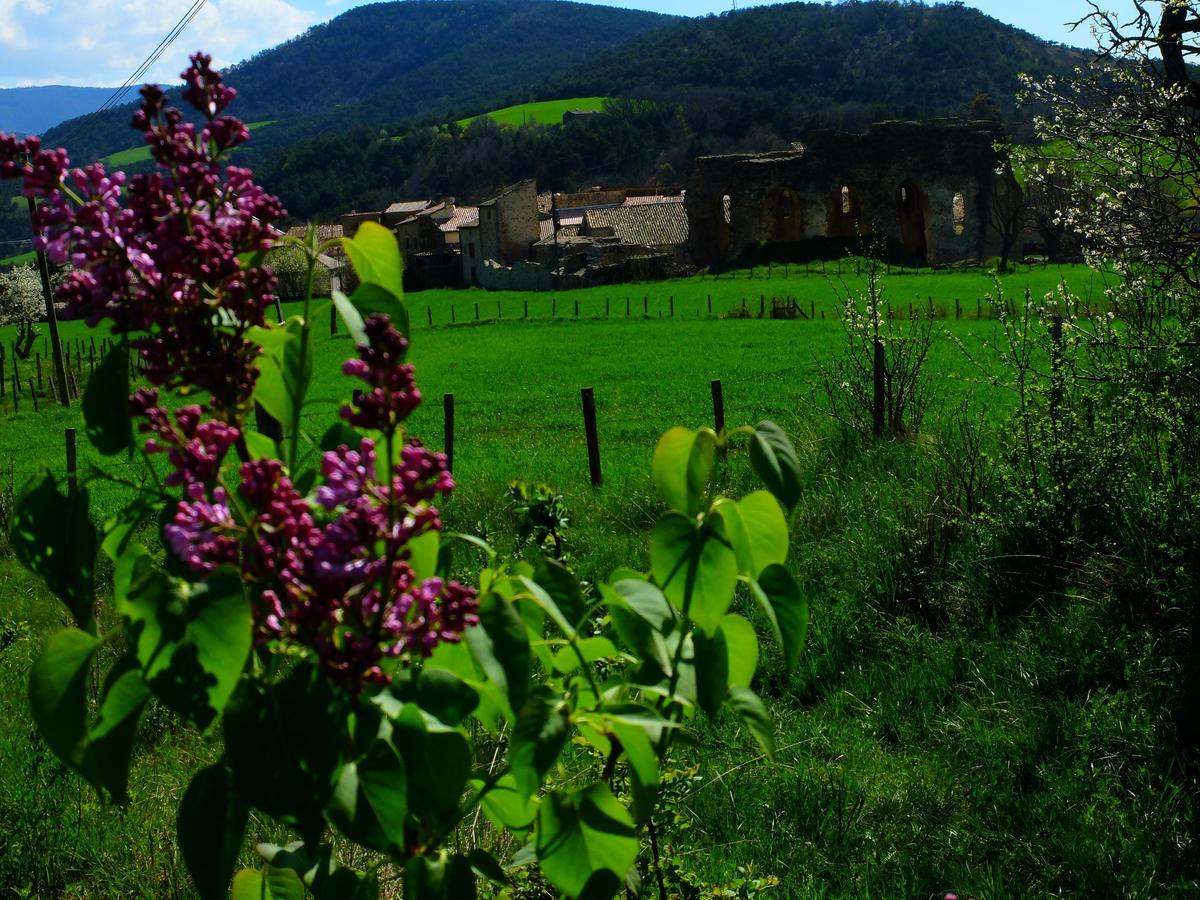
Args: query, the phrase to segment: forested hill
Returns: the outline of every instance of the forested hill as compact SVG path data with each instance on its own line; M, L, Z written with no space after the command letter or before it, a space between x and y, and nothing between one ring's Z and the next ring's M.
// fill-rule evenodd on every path
M566 96L606 93L681 103L693 127L704 133L740 135L753 123L786 138L814 127L858 128L886 118L918 118L965 114L977 93L991 94L1009 125L1021 125L1015 106L1019 72L1066 74L1084 58L1078 51L1052 44L957 3L928 6L907 2L843 2L834 4L800 3L752 8L731 14L683 20L600 54L553 81L547 88Z
M552 0L409 0L357 7L229 70L228 81L240 91L234 112L245 121L274 121L274 125L255 137L258 144L282 145L316 134L337 132L359 124L387 122L431 116L440 118L535 99L541 83L589 57L675 20L659 14ZM93 159L137 145L138 138L128 127L132 110L128 107L63 124L46 135L47 143L65 143L75 159Z

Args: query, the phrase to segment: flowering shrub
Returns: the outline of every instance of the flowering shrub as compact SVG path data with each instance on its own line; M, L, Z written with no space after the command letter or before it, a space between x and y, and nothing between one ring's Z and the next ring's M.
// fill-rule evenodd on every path
M40 281L38 275L32 266L16 266L5 272L0 272L0 325L8 325L37 322L45 317L45 308Z
M768 755L774 752L769 715L749 687L759 650L750 622L728 611L740 583L760 604L790 666L801 652L808 604L786 569L788 509L799 499L798 467L791 442L771 423L723 434L674 428L658 443L652 476L668 509L652 533L649 573L623 569L589 595L560 562L504 562L477 539L463 539L488 559L475 587L453 579L451 546L435 502L455 489L444 455L425 449L404 427L421 398L410 364L399 250L390 232L368 224L343 245L361 283L352 296L334 293L334 302L358 348L343 370L365 385L321 439L320 465L304 466L300 423L311 372L310 307L317 242L302 243L308 270L304 313L272 327L262 317L275 283L263 260L282 207L225 159L248 136L242 124L221 114L235 96L200 54L184 74L186 99L205 120L197 130L148 86L136 118L160 168L127 181L97 165L71 171L65 153L0 136L0 175L23 177L26 192L40 200L38 246L74 267L59 296L123 338L91 379L83 405L89 438L101 454L140 453L146 472L137 497L99 531L91 522L87 484L112 477L100 466L66 496L49 474L24 489L11 529L14 552L67 605L76 625L52 637L30 675L31 706L40 732L55 753L109 799L124 802L140 715L151 698L222 741L219 761L197 773L179 805L178 843L201 896L277 897L362 898L377 896L380 865L403 867L406 897L474 897L478 878L504 883L511 869L536 863L545 878L567 896L609 897L638 879L639 834L653 831L660 764L697 715L732 707ZM736 501L709 493L719 448L746 435L751 461L768 488ZM286 847L258 846L266 866L234 873L252 808L275 819L298 837ZM525 846L505 865L458 833L460 822L478 811ZM591 744L606 761L603 772L556 786L550 777L572 738ZM94 576L98 551L114 560L115 634L98 629ZM341 867L333 857L333 835L379 853L366 872ZM87 689L106 641L125 650L95 697ZM278 441L249 426L255 403L281 425ZM130 392L129 353L141 356L149 385ZM136 540L143 523L158 523L160 548ZM632 787L623 801L612 790L618 765Z

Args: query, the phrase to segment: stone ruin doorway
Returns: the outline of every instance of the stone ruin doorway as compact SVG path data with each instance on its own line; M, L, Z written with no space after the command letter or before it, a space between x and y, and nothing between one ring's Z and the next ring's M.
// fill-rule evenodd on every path
M786 187L771 191L766 203L763 239L773 242L795 242L803 239L803 219L801 205L795 193Z
M862 211L856 190L850 184L842 184L832 190L827 200L826 217L826 235L830 237L845 238L856 238L862 236Z
M927 265L930 257L932 226L932 215L927 193L919 184L911 180L906 180L896 188L896 203L902 243L921 265Z

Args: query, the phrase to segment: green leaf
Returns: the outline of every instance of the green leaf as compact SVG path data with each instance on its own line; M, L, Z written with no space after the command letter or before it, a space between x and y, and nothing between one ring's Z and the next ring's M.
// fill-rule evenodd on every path
M599 873L603 881L612 883L614 893L637 856L638 844L633 822L628 812L616 799L605 785L595 784L577 793L552 792L543 801L539 809L535 839L537 856L543 872L553 885L566 894L579 897L587 890L597 890L598 881L591 881ZM603 877L603 873L611 874L611 879Z
M126 550L135 530L156 510L151 502L140 497L131 502L117 513L106 520L103 532L104 536L101 548L112 561L116 562Z
M536 795L525 794L518 786L517 781L513 774L507 772L497 782L481 799L480 804L486 816L497 828L515 831L523 831L533 827L538 801ZM481 779L473 779L470 786L477 791L483 789L484 783Z
M724 526L724 531L733 547L741 573L753 578L769 565L785 562L788 550L788 526L780 505L771 493L758 490L735 503L731 501L721 502L717 508Z
M391 744L376 738L358 763L347 763L343 768L329 808L330 817L347 836L357 843L382 852L404 853L405 843L405 822L407 814L407 775L403 760Z
M526 576L518 576L518 581L524 586L535 606L551 618L554 623L566 637L571 638L575 636L576 632L575 624L568 615L561 610L553 596L537 582Z
M445 669L425 666L420 672L416 681L415 700L422 709L448 725L459 725L479 706L479 693L456 674Z
M142 666L146 682L163 703L204 730L216 719L234 690L251 650L253 626L250 607L240 573L231 566L221 567L200 584L184 582L150 566L148 557L142 556L136 561L127 591L117 591L117 605L132 634L136 656ZM125 578L123 566L119 583Z
M16 501L10 542L16 557L23 566L43 579L47 586L67 607L79 628L85 631L94 631L94 567L99 538L90 520L87 489L81 488L68 497L61 494L53 477L47 474L28 487Z
M509 884L509 879L500 863L489 853L479 848L475 848L468 855L467 859L473 870L479 875L497 884L504 885Z
M755 673L759 657L759 647L756 633L751 623L742 616L735 614L727 614L722 620L720 631L724 638L728 654L728 684L730 688L739 687L749 687Z
M305 887L299 876L292 869L268 867L260 871L244 869L238 872L233 880L231 900L305 900Z
M140 715L151 693L133 659L127 658L124 664L114 667L107 679L98 719L89 731L88 742L80 768L85 777L98 789L105 789L116 804L126 803L129 770Z
M616 582L612 587L626 602L631 611L657 631L664 634L672 630L676 623L676 615L670 604L660 589L646 580L625 579Z
M652 465L653 480L660 495L669 508L684 515L695 516L701 510L715 461L716 436L710 429L690 430L679 426L666 432L660 439L654 453Z
M128 400L130 392L129 379L129 351L127 342L123 340L114 345L91 374L85 390L82 405L88 439L102 455L111 456L131 448L134 443Z
M244 677L226 708L223 722L226 756L240 795L249 803L286 824L295 824L307 836L323 827L322 812L332 793L332 782L342 762L343 736L349 711L344 702L334 694L328 680L307 663L296 666L283 681L268 688L257 681Z
M55 634L48 642L30 672L30 701L33 718L44 740L61 760L77 768L81 761L87 733L86 686L91 660L101 644L96 638L76 629L66 629Z
M581 586L573 574L557 560L542 558L537 564L533 578L551 598L573 630L578 628L586 614L587 606Z
M782 565L772 565L760 573L758 580L751 582L751 591L766 615L783 653L787 671L793 669L804 647L809 620L809 604L791 575Z
M730 656L723 630L718 629L711 637L698 629L692 636L694 649L697 696L700 707L711 718L715 718L727 694L730 680Z
M476 895L476 882L474 870L466 857L449 856L443 851L437 859L419 855L408 862L405 873L404 900L472 900Z
M799 500L801 491L801 475L798 459L792 442L780 428L772 422L764 421L758 425L751 440L750 453L752 465L764 484L777 499L789 510L793 509Z
M332 302L342 320L346 325L349 332L356 345L362 347L370 344L365 332L363 317L347 295L336 289L332 293Z
M471 772L472 760L470 744L462 733L425 717L415 704L405 704L399 715L393 719L393 742L403 758L408 774L408 805L410 813L425 827L432 828L453 817L457 810Z
M286 428L290 426L294 416L303 405L312 377L312 348L307 349L303 322L296 316L283 323L270 328L256 327L248 331L247 337L264 348L264 352L258 356L256 362L260 373L252 396L269 414Z
M404 546L409 554L408 563L412 567L415 579L420 583L436 574L439 554L440 532L431 529L413 538Z
M629 768L633 799L633 811L638 823L644 825L650 821L656 806L659 784L658 759L651 738L643 728L619 721L612 726L613 731L620 742Z
M360 285L348 299L364 321L373 313L380 313L388 316L396 329L407 339L410 335L410 323L407 309L401 299L402 295L396 295L385 288L372 283L365 283Z
M361 435L351 426L347 423L339 420L329 427L323 435L319 443L319 449L324 452L337 450L340 446L345 446L350 449L359 449L361 442Z
M179 806L177 825L177 837L181 851L198 892L203 900L222 900L226 897L244 838L249 810L236 794L229 773L223 765L217 764L204 769L194 776Z
M257 431L244 430L243 435L251 458L256 460L274 458L279 458L279 447L275 440L267 435Z
M603 637L592 637L576 640L576 649L569 646L561 648L554 656L553 665L556 671L562 674L569 674L580 667L580 654L586 663L590 664L602 659L612 658L618 655L618 651L612 641Z
M367 222L362 224L352 238L343 239L343 244L361 284L375 284L385 289L397 298L403 298L403 259L394 234L388 229L376 223Z
M677 513L669 513L658 521L651 538L651 563L653 576L669 600L700 628L710 635L714 633L732 602L737 580L737 559L718 531L707 525L699 529L688 518Z
M729 690L729 701L734 710L739 714L769 760L775 761L775 741L773 724L769 713L759 697L749 689L741 687L734 687Z
M513 732L509 753L510 766L520 790L528 797L536 793L546 775L557 761L566 743L570 728L570 713L562 699L544 686L529 696L519 713Z
M532 669L532 655L524 622L512 602L492 591L481 600L478 612L480 624L465 631L464 637L476 661L487 677L498 686L507 699L509 707L505 714L511 719L524 703L528 692Z

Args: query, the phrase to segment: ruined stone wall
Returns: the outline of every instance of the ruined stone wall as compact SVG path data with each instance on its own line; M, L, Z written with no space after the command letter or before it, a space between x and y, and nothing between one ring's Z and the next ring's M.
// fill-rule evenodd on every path
M696 162L686 197L692 258L700 266L727 263L761 242L787 243L822 237L849 239L875 229L889 241L906 249L914 261L932 265L989 257L999 252L999 241L988 223L998 160L993 145L1000 135L989 125L944 121L933 123L894 122L874 125L865 135L826 131L811 133L804 149L774 153L704 157Z

